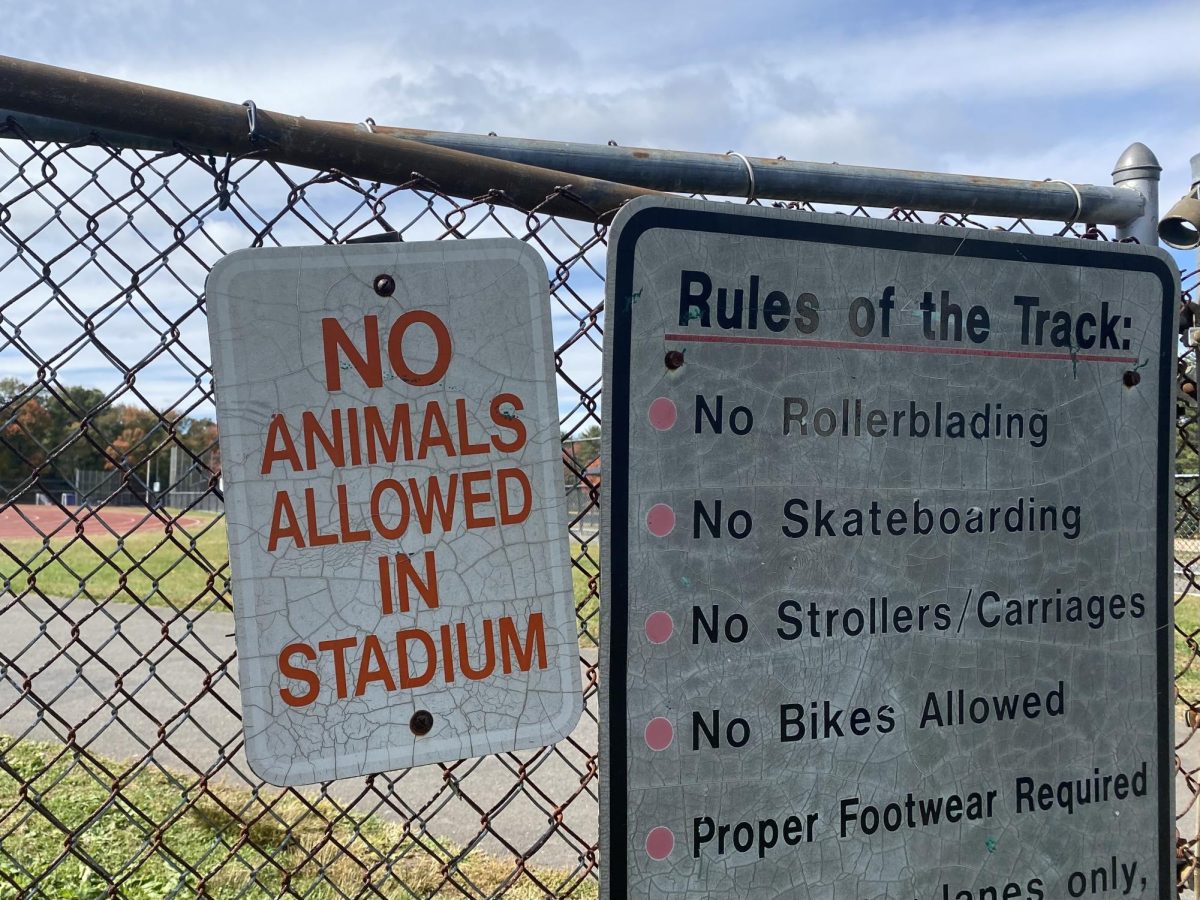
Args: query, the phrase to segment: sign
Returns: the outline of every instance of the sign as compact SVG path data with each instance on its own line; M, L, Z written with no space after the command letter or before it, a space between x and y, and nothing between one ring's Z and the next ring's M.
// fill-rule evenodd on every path
M274 785L301 784L550 744L570 733L583 709L566 537L546 270L537 254L517 240L492 240L250 250L231 254L214 267L207 286L247 755L252 770Z
M603 683L608 684L602 806L603 887L609 897L981 900L1173 895L1170 457L1177 274L1165 255L1149 248L804 214L690 201L641 200L625 208L611 233L605 348Z

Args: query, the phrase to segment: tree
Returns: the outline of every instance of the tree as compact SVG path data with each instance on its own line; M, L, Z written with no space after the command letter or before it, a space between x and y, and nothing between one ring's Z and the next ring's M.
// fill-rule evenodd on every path
M214 473L221 472L221 460L218 440L219 432L215 422L207 418L188 419L182 434L182 443L193 455L204 463Z
M110 403L103 391L84 386L32 385L12 377L0 379L0 485L11 488L25 481L35 467L41 467L41 480L74 483L77 471L109 471L130 469L146 480L164 479L173 440L183 448L184 468L192 468L194 456L215 472L220 469L216 422L205 417L186 418L173 411L161 413L136 404Z
M600 452L601 430L599 424L594 424L573 436L563 435L563 441L564 449L574 457L581 467L586 467L599 457Z
M111 407L97 418L101 434L109 437L102 468L109 470L125 466L138 467L150 457L158 444L165 440L165 434L149 437L162 429L159 417L147 409L126 404L118 404Z
M83 428L83 424L94 411L103 405L105 394L97 389L80 386L57 387L40 391L51 419L47 436L47 446L54 448L52 463L58 474L67 479L73 479L75 470L95 467L92 463L100 448L96 446L98 440L93 431Z
M4 447L11 453L12 460L18 467L27 469L44 464L49 455L47 446L51 416L36 396L28 396L13 405L7 412L3 434Z

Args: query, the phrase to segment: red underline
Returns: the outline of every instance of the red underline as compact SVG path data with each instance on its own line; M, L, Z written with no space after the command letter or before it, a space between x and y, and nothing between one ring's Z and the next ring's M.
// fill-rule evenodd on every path
M1117 357L1104 355L1066 352L1018 351L952 346L936 344L922 345L845 341L797 338L780 338L744 335L721 335L686 333L668 333L663 336L668 341L707 343L723 343L777 346L788 346L824 349L868 350L873 351L1026 359L1054 360L1132 364L1138 362L1137 357Z

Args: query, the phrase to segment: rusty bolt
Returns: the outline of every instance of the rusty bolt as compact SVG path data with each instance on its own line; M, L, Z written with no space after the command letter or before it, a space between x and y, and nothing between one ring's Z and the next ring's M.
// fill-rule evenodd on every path
M1141 377L1139 373L1130 369L1123 374L1123 382L1126 387L1132 388L1140 383Z
M417 736L423 736L429 733L433 726L433 716L428 710L417 710L410 719L410 730Z
M677 350L671 350L666 353L664 362L667 369L674 370L681 368L684 363L684 352Z
M373 286L376 293L382 297L389 297L393 295L396 285L395 280L391 275L385 274L379 274L374 280Z

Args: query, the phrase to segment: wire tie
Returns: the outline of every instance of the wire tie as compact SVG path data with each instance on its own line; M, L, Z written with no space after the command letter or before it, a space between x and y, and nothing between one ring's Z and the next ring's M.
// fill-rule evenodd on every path
M755 175L753 167L748 158L740 152L731 150L726 152L727 157L731 156L740 159L745 166L747 171L749 187L748 185L747 204L754 203L757 198L757 192Z
M241 103L247 110L247 114L249 133L249 138L252 142L256 141L258 137L257 130L257 108L256 103L252 100L248 100Z
M1067 228L1073 226L1078 220L1082 211L1082 199L1080 191L1076 185L1065 180L1059 179L1046 178L1042 183L1056 183L1065 185L1070 188L1074 195L1076 203L1074 213L1066 223Z

